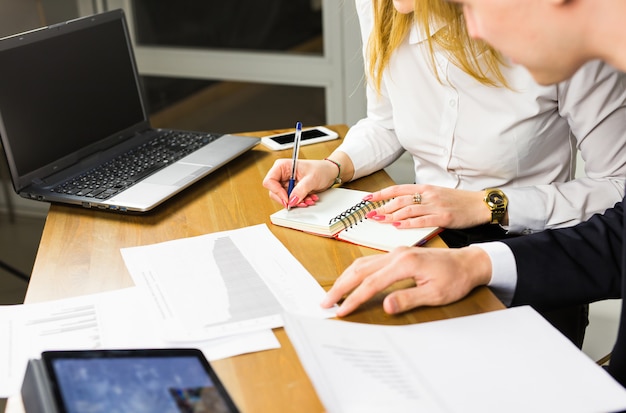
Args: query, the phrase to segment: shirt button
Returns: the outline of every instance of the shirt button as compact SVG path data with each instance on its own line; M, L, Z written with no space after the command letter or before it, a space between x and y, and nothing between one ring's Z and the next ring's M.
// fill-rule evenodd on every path
M455 107L456 105L456 100L452 99L450 99L449 102L449 106L451 107Z

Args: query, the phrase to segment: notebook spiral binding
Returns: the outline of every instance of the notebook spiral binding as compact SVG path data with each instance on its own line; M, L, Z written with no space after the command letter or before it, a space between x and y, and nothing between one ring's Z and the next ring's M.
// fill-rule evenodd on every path
M373 202L369 201L362 201L344 211L333 218L329 222L329 226L331 226L337 222L341 222L344 226L344 230L347 230L365 219L368 212L377 208L385 204L386 200Z

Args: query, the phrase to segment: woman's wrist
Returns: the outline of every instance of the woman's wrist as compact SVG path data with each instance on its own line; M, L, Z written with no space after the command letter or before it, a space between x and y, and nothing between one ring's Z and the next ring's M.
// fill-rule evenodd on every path
M329 189L336 185L340 185L342 182L341 176L342 170L341 164L338 162L328 157L324 159L324 160L334 165L337 169L337 173L335 177L333 179L331 183L328 187L328 189Z
M335 151L325 158L329 164L332 162L340 165L339 170L339 175L333 176L333 179L339 178L344 183L351 181L354 175L354 167L351 159L348 155L343 152L339 151ZM337 167L335 166L334 172L337 173Z
M489 224L491 221L491 212L484 200L484 191L480 191L476 193L477 197L476 204L479 210L481 219L480 218L481 224Z

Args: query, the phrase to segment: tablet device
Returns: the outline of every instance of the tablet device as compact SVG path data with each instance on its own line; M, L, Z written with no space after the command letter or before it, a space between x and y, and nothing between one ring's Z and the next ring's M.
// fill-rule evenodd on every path
M151 349L147 350L96 350L74 351L50 351L42 353L42 361L50 381L50 387L60 413L88 412L92 413L105 412L170 412L174 413L189 412L238 412L235 405L201 351L194 349Z

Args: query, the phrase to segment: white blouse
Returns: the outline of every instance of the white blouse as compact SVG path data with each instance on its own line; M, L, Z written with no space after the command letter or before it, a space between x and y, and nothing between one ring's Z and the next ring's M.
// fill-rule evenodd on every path
M437 52L435 59L441 83L434 74L429 60L427 38L415 27L393 55L383 75L380 96L368 83L367 90L367 116L351 128L339 149L349 155L355 166L354 180L388 166L406 150L413 156L416 183L470 190L481 190L488 187L501 187L509 198L509 232L528 233L549 228L571 226L611 207L623 198L626 173L626 75L598 61L589 62L570 80L551 86L538 86L526 69L518 65L508 65L502 70L511 88L484 86L447 60L443 51ZM372 27L372 0L356 0L364 46ZM574 179L577 148L585 161L586 177Z

